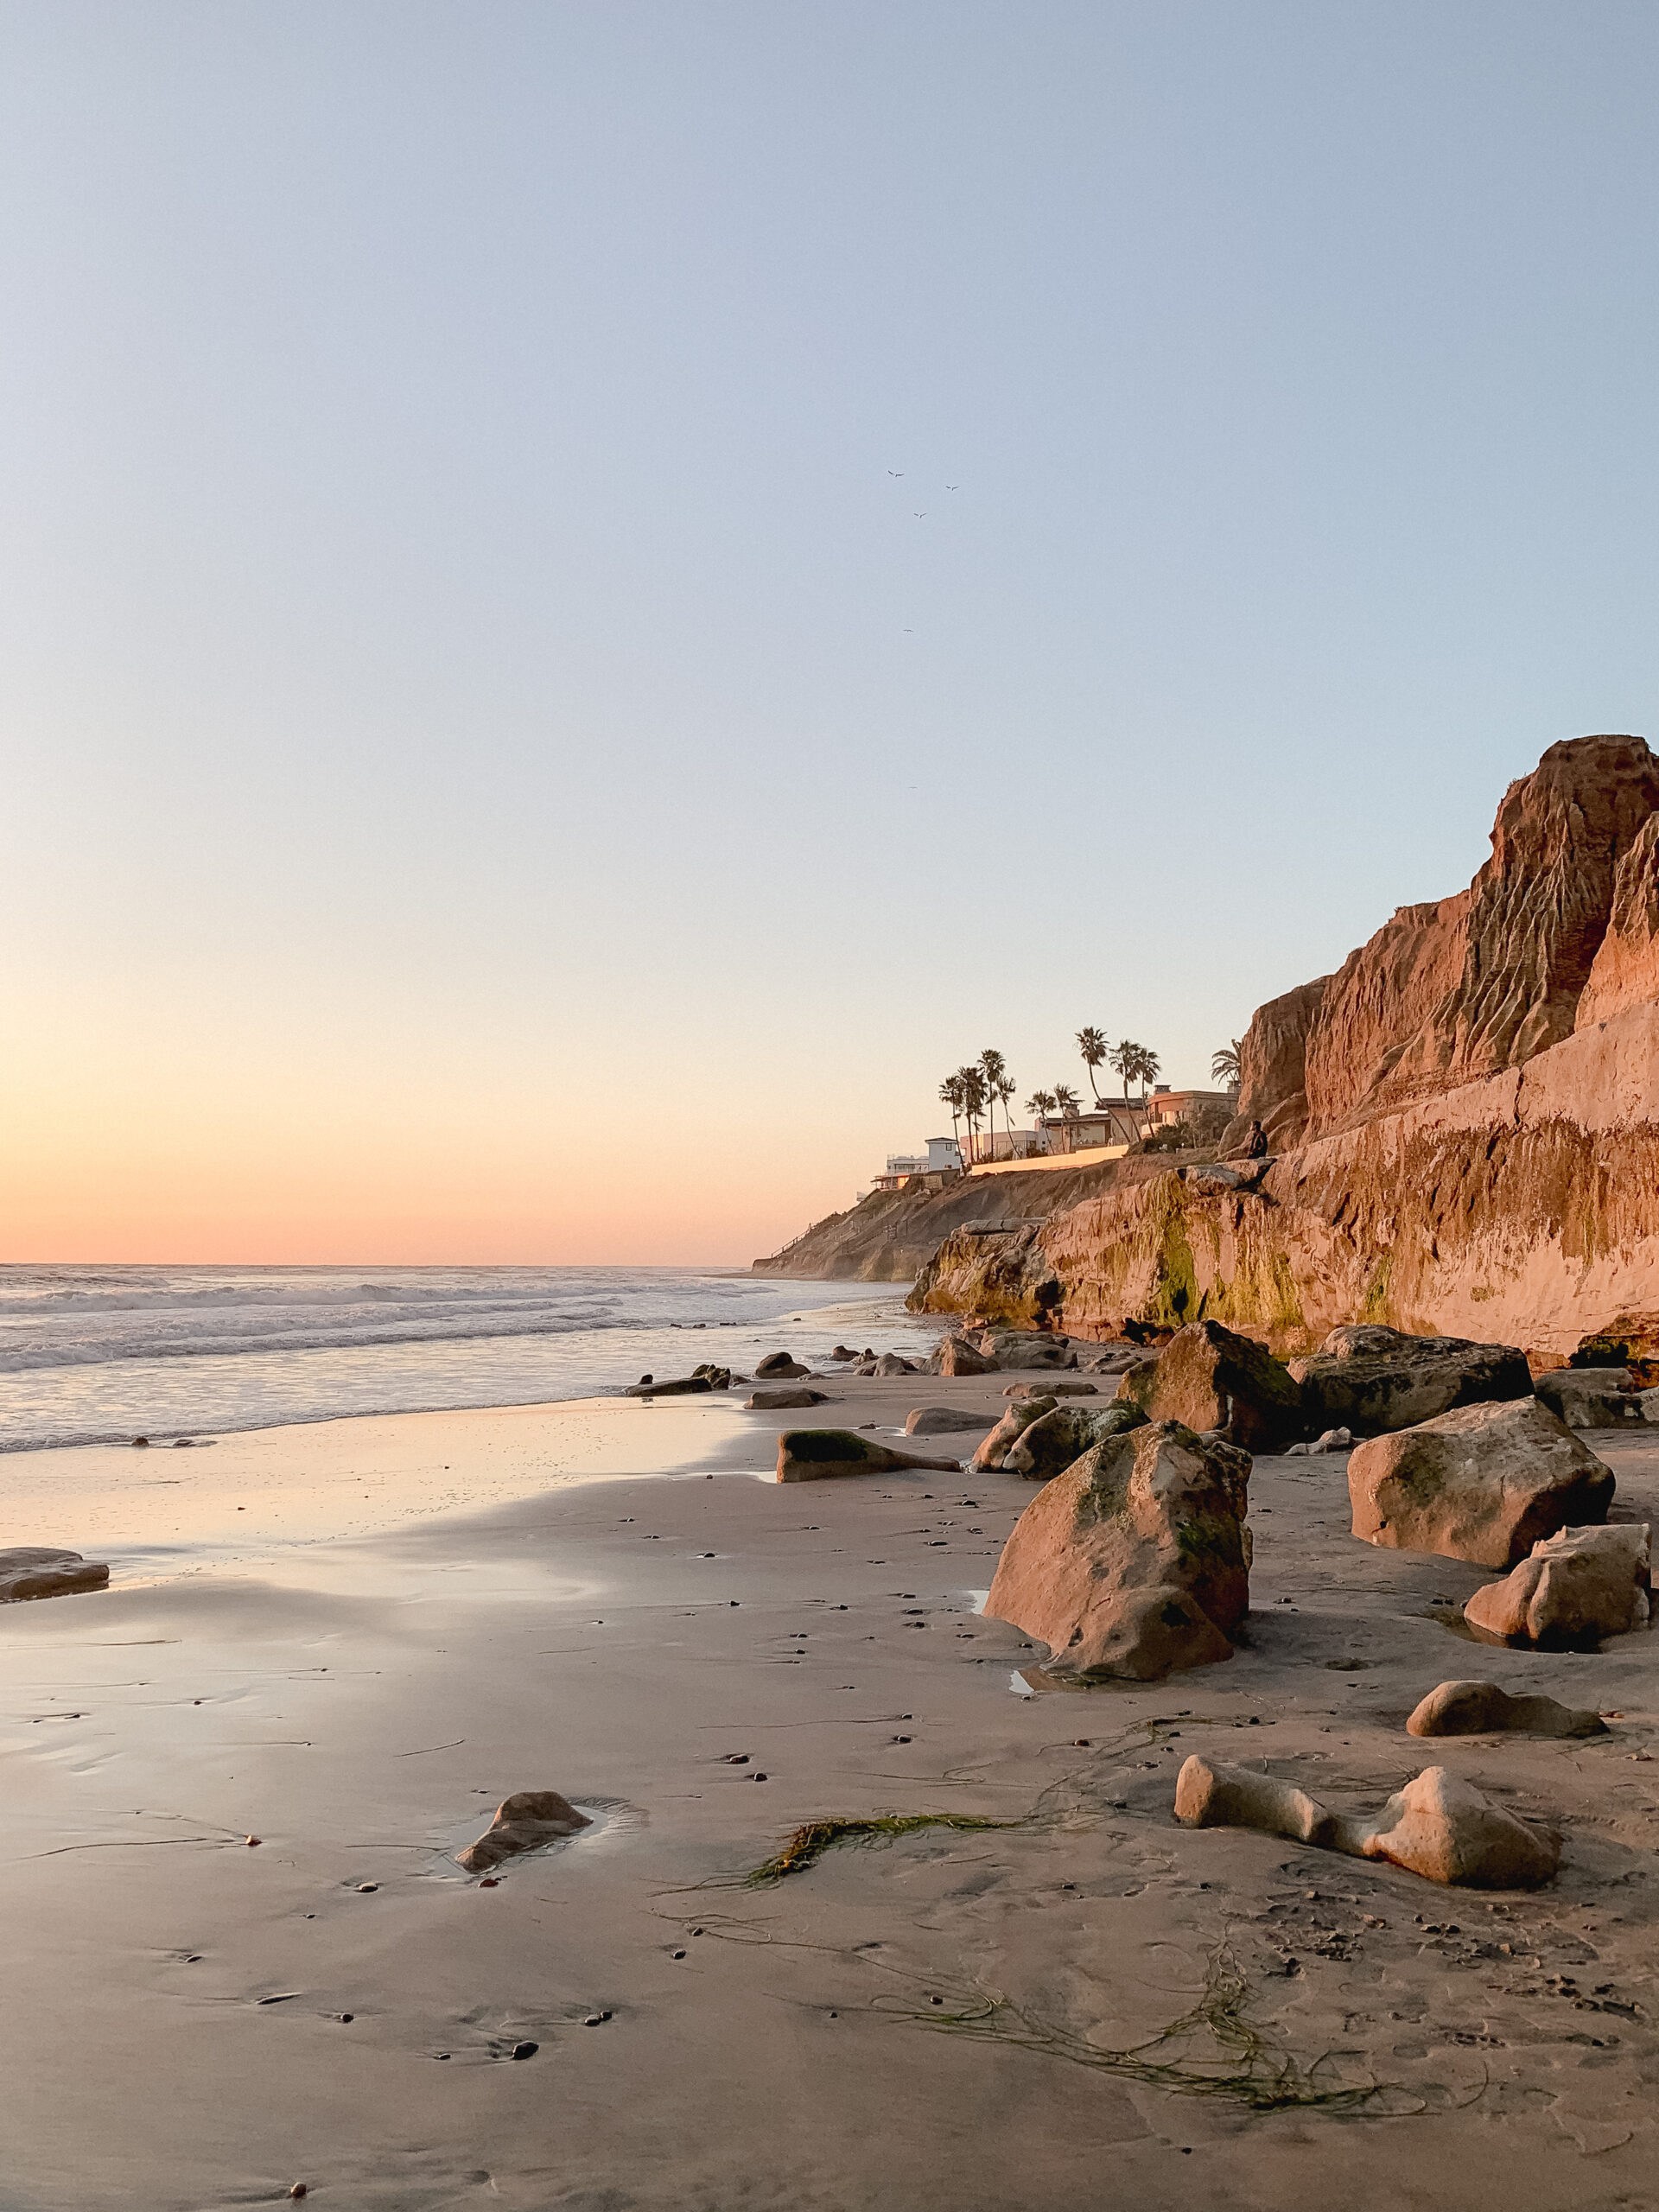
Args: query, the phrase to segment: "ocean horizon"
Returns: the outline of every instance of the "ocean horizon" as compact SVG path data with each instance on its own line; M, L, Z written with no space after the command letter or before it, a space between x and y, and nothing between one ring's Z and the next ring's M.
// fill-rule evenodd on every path
M646 1373L667 1377L709 1359L747 1373L768 1350L789 1349L810 1364L842 1334L881 1350L931 1351L941 1327L904 1311L905 1286L786 1281L715 1268L210 1266L40 1266L0 1265L0 1451L215 1433L349 1416L554 1402L616 1392Z

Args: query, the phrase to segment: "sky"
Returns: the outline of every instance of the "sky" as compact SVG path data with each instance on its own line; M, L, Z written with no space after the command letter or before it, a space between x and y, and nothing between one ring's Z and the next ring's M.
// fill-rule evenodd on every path
M1647 3L1296 5L1135 0L0 0L0 1258L20 1261L747 1262L852 1198L885 1160L947 1127L939 1082L989 1044L1028 1090L1085 1079L1071 1039L1085 1023L1150 1045L1173 1084L1198 1083L1260 1001L1337 964L1398 906L1457 890L1480 863L1502 789L1560 738L1658 726L1659 15Z

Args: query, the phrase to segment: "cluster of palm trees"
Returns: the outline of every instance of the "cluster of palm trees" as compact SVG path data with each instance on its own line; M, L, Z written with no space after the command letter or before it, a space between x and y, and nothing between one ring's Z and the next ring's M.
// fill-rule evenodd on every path
M995 1108L1001 1103L1012 1154L1012 1129L1007 1109L1016 1089L1001 1051L987 1047L975 1062L965 1065L945 1080L938 1095L951 1111L953 1131L960 1153L971 1162L976 1157L979 1128L988 1125L994 1153ZM1087 1071L1095 1105L1111 1109L1100 1097L1095 1071L1105 1064L1122 1077L1126 1098L1131 1084L1140 1084L1143 1107L1147 1089L1161 1072L1159 1056L1135 1040L1125 1039L1113 1046L1100 1028L1090 1027L1078 1032L1076 1042ZM1039 1120L1058 1114L1067 1125L1077 1122L1083 1108L1077 1092L1061 1083L1052 1089L1037 1089L1026 1102L1026 1110ZM963 1148L963 1127L967 1130L967 1149ZM1130 1128L1130 1141L1138 1132Z

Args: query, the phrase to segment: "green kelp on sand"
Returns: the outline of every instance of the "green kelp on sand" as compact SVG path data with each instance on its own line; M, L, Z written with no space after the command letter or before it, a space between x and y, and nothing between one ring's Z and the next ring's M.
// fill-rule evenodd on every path
M827 1852L842 1845L872 1846L896 1837L929 1828L973 1832L1023 1826L1023 1821L950 1814L921 1814L845 1817L828 1817L807 1822L795 1829L778 1853L744 1875L743 1886L756 1888L770 1887L791 1874L805 1871Z

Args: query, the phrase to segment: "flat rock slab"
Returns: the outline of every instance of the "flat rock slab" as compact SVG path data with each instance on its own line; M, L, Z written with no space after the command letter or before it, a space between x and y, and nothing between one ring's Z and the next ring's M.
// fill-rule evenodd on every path
M1038 1383L1027 1382L1014 1383L1005 1387L1002 1395L1007 1400L1026 1400L1037 1395L1046 1395L1052 1398L1092 1396L1099 1395L1098 1386L1093 1383L1054 1379Z
M111 1575L108 1564L88 1560L77 1552L46 1548L23 1547L0 1550L0 1602L13 1602L94 1591L106 1587Z
M960 1462L953 1459L926 1457L893 1449L852 1431L798 1429L779 1435L776 1480L780 1483L807 1481L882 1472L907 1467L938 1471L959 1471Z
M1599 1713L1571 1707L1545 1695L1511 1695L1492 1682L1477 1681L1443 1681L1421 1700L1407 1720L1408 1733L1422 1737L1514 1732L1561 1738L1584 1738L1609 1732Z
M694 1375L690 1376L642 1382L628 1387L624 1394L631 1397L645 1398L660 1395L698 1395L710 1392L715 1386L708 1376Z
M575 1834L592 1822L556 1791L516 1792L499 1804L489 1830L457 1854L457 1863L470 1872L484 1874L505 1859Z
M912 1408L906 1415L904 1432L908 1435L944 1433L971 1429L983 1429L988 1426L986 1415L964 1408L931 1406Z
M783 1387L775 1389L757 1389L745 1402L745 1410L776 1410L806 1408L828 1402L828 1395L808 1388Z
M1507 1570L1526 1556L1535 1543L1566 1527L1604 1521L1616 1486L1612 1471L1535 1397L1459 1408L1408 1429L1375 1438L1353 1450L1347 1469L1354 1535L1381 1547L1427 1552Z

